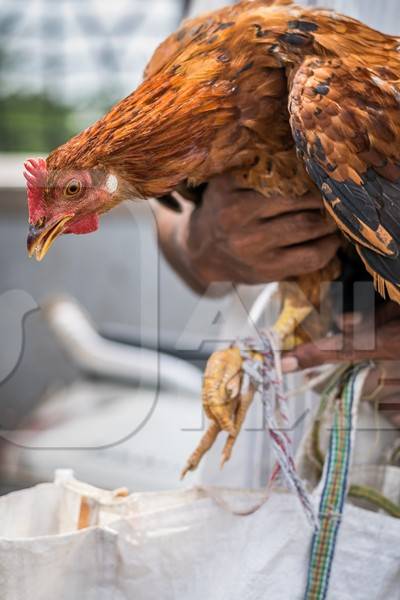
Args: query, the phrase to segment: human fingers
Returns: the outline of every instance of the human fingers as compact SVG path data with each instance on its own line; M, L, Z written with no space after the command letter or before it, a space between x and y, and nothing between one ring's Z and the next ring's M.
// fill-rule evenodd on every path
M327 266L336 255L342 241L337 234L331 234L322 238L307 243L279 249L275 254L275 259L281 275L280 280L315 272Z
M305 211L318 211L322 216L325 212L320 197L313 194L309 194L300 198L296 197L273 196L267 198L252 190L233 190L232 193L236 204L240 207L246 208L249 217L249 221L259 220L264 221L277 217ZM334 221L328 217L329 220Z
M324 364L339 362L351 362L367 360L381 360L392 361L397 360L400 355L400 320L396 320L375 330L371 330L371 324L369 323L361 328L354 334L341 334L299 346L285 356L283 360L283 368L286 373L310 368Z
M309 242L326 236L335 233L337 230L335 223L320 212L316 210L303 210L305 211L289 213L282 216L272 218L264 224L270 229L270 234L269 238L274 245L279 248L288 247Z
M267 197L252 189L236 187L234 178L230 175L220 175L211 179L204 195L205 200L211 200L218 205L222 206L226 205L235 208L234 205L240 208L243 207L252 218L269 218L301 210L316 210L323 211L323 204L320 194L316 192L307 194L301 197L275 195Z

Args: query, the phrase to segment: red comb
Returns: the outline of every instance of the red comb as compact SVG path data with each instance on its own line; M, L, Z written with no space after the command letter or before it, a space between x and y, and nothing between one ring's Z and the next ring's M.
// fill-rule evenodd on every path
M24 163L25 170L24 175L27 182L28 203L29 213L29 222L34 224L44 216L43 191L46 185L47 173L47 168L46 161L41 158L37 159L30 159Z

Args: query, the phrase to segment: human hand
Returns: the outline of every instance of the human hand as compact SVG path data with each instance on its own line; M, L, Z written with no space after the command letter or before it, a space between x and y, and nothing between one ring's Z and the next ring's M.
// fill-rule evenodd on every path
M367 360L373 360L376 366L370 373L364 388L365 397L375 401L380 405L381 409L396 427L400 428L400 407L399 403L400 391L400 306L392 302L387 302L377 310L375 314L364 318L359 314L352 314L344 315L341 325L342 333L317 341L301 345L292 351L284 355L282 362L282 368L285 373L314 368L326 364L348 362L361 362Z
M311 194L300 198L266 198L255 192L236 188L232 176L219 176L212 180L204 194L202 204L179 221L177 237L180 252L186 262L187 268L205 287L211 283L225 281L236 283L257 284L283 280L313 272L326 266L335 255L341 243L335 224L322 213L320 196Z
M282 363L283 370L287 373L319 366L324 364L348 362L359 362L367 360L381 361L395 361L400 359L400 306L391 302L387 302L377 310L376 314L364 318L359 314L348 314L343 317L341 326L342 332L336 335L298 346L292 351L285 354Z

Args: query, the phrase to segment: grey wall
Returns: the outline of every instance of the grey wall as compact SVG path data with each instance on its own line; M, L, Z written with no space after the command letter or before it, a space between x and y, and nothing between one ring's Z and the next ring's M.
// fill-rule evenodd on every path
M151 220L141 206L135 206L134 215L125 206L104 217L98 232L84 236L65 236L57 241L43 262L39 263L27 257L26 248L27 222L24 192L19 194L0 192L0 296L10 290L25 290L39 306L49 297L61 293L73 296L87 309L98 324L113 323L120 324L122 331L144 324L146 330L158 325L141 308L141 298L150 303L154 298L158 298L160 317L159 328L161 332L170 332L177 338L185 327L199 299L178 280L160 255L159 272L157 278L157 243ZM28 316L25 323L25 348L19 368L7 381L0 384L0 424L8 429L48 391L76 378L77 372L66 360L54 340L40 309ZM0 341L2 351L14 341L3 337ZM138 230L147 232L144 241ZM2 326L0 313L0 332L5 330Z

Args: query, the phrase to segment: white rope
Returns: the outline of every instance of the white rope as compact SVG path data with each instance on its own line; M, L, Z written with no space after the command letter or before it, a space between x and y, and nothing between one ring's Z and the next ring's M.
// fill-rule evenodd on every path
M250 381L257 390L256 394L260 396L264 407L269 435L278 461L271 480L273 482L278 474L282 474L288 488L295 492L299 499L306 515L316 531L318 529L319 521L311 497L308 493L305 485L296 472L292 441L286 430L289 419L287 397L284 391L280 354L278 350L278 343L273 334L269 332L263 332L259 337L259 341L248 339L243 342L237 342L244 361L243 368L245 376L243 380L242 394L246 394ZM262 362L254 356L254 352L262 356Z

